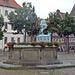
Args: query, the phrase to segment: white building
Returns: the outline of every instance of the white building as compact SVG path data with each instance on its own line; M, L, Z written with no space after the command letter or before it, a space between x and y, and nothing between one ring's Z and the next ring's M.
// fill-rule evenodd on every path
M11 42L23 42L24 40L24 35L22 34L15 34L17 35L13 34L13 32L17 32L12 30L12 26L7 23L9 23L8 16L8 15L10 12L15 10L15 8L22 8L22 7L18 5L15 1L16 0L0 0L0 16L2 14L4 18L4 25L3 30L4 28L7 32L4 33L4 35L3 40L0 40L0 49L1 49L5 48L3 47L6 46L6 43Z

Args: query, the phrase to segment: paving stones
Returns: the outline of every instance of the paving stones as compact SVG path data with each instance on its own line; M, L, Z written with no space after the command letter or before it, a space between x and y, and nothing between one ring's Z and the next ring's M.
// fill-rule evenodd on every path
M42 72L42 73L50 73L50 74L48 74L48 75L51 75L53 69L48 69L48 70L45 70L45 69L23 69L23 70L14 70L12 69L12 70L0 69L0 75L39 75L40 72ZM71 67L71 68L69 67L67 68L56 69L54 70L53 75L75 75L75 67ZM75 63L74 62L75 62L75 53L68 54L67 55L62 53L62 54L60 53L58 54L58 58L63 59L64 62L64 64L69 64L70 65L70 64L73 64L74 65ZM5 61L6 59L9 59L6 56L0 56L0 61L2 61L2 62L0 62L1 65L3 66L3 63L2 63L3 61ZM3 57L3 60L2 60ZM7 66L6 64L4 66L6 65ZM66 59L64 60L64 59ZM69 59L70 58L70 59ZM68 60L67 60L68 59ZM11 66L11 65L10 65ZM43 74L44 75L44 74ZM47 74L46 74L47 75Z

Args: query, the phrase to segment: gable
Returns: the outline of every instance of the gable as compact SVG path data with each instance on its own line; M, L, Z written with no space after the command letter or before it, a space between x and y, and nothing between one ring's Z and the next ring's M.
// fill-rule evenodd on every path
M71 12L71 16L75 16L75 3Z

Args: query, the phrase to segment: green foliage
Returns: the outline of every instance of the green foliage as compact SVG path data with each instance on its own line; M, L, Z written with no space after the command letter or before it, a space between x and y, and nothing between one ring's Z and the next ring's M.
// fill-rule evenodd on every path
M54 43L50 42L45 43L49 46L53 46L53 44Z
M0 41L3 37L3 33L2 28L4 24L4 19L2 15L0 17Z
M47 26L48 25L46 29L43 30L43 33L46 34L49 32L51 33L51 42L52 40L52 34L56 32L59 32L60 28L60 26L61 20L56 17L56 13L55 12L51 13L53 12L50 12L48 20L50 22L47 22Z
M52 33L57 32L60 25L60 19L57 19L55 11L53 14L52 11L49 15L49 22L46 24L48 24L47 29Z
M38 44L35 42L31 42L30 45L35 46Z
M65 18L62 20L60 29L61 29L59 32L59 34L64 34L62 35L67 36L71 34L75 34L75 29L74 16L73 18L70 14L69 15L66 11Z
M15 42L11 42L11 45L15 45L16 43Z
M42 41L43 42L39 42L38 45L40 45L43 49L46 45L46 43Z
M23 42L18 42L17 45L30 45L30 43L28 41L27 43Z
M37 15L35 14L35 9L34 9L34 6L32 7L32 4L28 2L28 3L25 3L25 2L23 3L23 8L22 9L15 9L15 12L12 12L8 15L8 19L11 21L9 22L12 25L13 30L17 30L17 33L21 33L22 34L25 33L25 36L24 36L24 41L26 43L26 31L28 33L29 36L30 34L32 35L35 35L40 30L40 27L38 26L38 18ZM30 33L28 33L30 31ZM37 31L37 32L34 31ZM31 34L32 33L32 34Z
M22 33L22 31L24 28L27 32L29 29L33 29L33 27L36 28L38 28L37 24L36 24L38 21L37 15L33 12L35 11L34 7L32 7L32 4L28 2L29 3L25 3L24 1L23 5L23 9L16 9L14 14L14 12L11 12L8 17L9 21L10 19L10 23L12 26L13 30L17 30L18 33Z
M53 14L52 11L49 15L49 19L48 17L49 22L47 22L47 26L48 25L46 29L45 28L43 32L45 33L49 33L47 32L53 33L58 32L58 31L60 27L60 21L62 20L58 19L57 19L55 11Z
M2 40L3 36L3 32L0 27L0 40Z
M11 48L17 43L13 42L8 42L7 45L10 49Z
M50 13L49 16L49 20L48 18L49 22L46 24L48 24L47 28L42 32L47 33L48 33L47 31L51 32L50 33L55 33L56 31L58 35L62 37L62 35L67 36L71 34L74 34L75 36L75 26L74 17L73 17L69 14L66 12L65 17L64 19L59 19L56 17L56 13Z

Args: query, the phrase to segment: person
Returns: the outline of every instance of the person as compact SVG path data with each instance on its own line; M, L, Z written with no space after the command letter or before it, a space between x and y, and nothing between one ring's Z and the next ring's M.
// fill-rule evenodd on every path
M57 50L59 53L60 49L59 46Z
M4 46L3 52L5 52L5 48Z
M63 52L63 48L61 46L61 52Z

